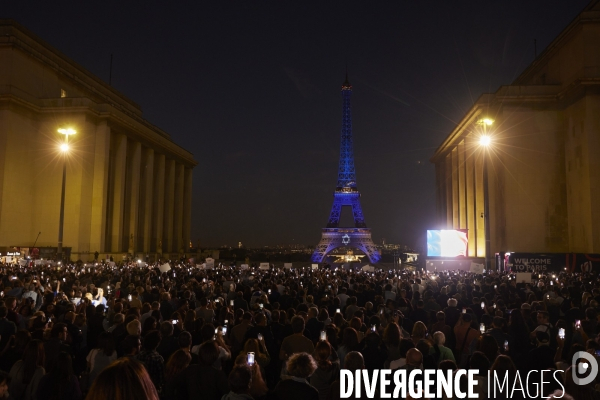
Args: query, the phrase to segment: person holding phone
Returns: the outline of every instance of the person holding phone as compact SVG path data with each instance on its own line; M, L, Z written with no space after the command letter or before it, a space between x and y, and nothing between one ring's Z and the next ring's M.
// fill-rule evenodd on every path
M253 354L254 363L258 364L261 369L262 373L264 377L265 369L271 362L271 358L265 346L263 340L253 339L248 339L245 344L243 349L237 357L235 363L238 364L243 360L247 359L249 353Z

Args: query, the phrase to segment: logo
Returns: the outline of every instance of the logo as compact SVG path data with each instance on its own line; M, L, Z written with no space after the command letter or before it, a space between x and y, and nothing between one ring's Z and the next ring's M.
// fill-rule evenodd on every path
M350 243L350 238L348 234L345 234L342 238L342 242L345 246L346 245Z
M595 379L598 374L598 364L595 358L590 354L584 351L579 351L573 355L572 362L572 375L574 383L578 385L586 385L590 383ZM585 377L581 376L588 375Z

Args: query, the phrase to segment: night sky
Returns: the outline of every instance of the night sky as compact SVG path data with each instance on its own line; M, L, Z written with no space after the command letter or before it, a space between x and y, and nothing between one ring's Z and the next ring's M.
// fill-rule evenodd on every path
M337 176L342 104L340 90L346 67L353 87L353 127L357 181L365 218L376 242L400 243L418 247L426 229L435 227L435 175L429 157L479 96L511 82L534 58L534 38L539 54L587 4L589 0L434 1L408 0L400 1L304 2L230 1L198 2L89 1L3 2L0 17L14 19L108 83L110 57L113 53L112 86L140 105L147 120L169 133L174 141L194 154L199 164L194 170L192 240L203 246L238 245L317 244L330 212Z

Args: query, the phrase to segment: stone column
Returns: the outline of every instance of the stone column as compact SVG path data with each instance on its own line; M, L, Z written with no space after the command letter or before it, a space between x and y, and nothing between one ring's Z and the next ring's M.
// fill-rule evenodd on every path
M475 157L474 169L475 183L475 204L477 219L476 217L477 253L477 257L485 257L485 218L483 218L484 208L483 172L483 157L486 155L480 151Z
M137 247L136 243L139 213L140 174L141 156L141 142L131 142L128 160L126 192L127 200L126 219L128 238L128 253L134 255Z
M111 134L111 140L114 140L114 146L111 146L114 153L111 156L114 160L112 164L113 166L112 176L113 182L111 186L112 194L112 214L111 219L112 223L111 248L111 252L119 252L123 251L123 231L124 223L123 219L125 206L125 186L126 170L127 148L127 136L120 134Z
M452 213L452 222L451 229L455 229L459 228L460 221L459 220L459 205L458 166L458 151L457 147L454 147L451 152L452 166L451 177L452 175Z
M165 199L164 214L163 237L163 251L168 253L173 252L173 235L174 203L175 177L175 160L165 160Z
M459 202L458 206L459 208L459 222L458 229L467 229L467 219L466 196L466 182L465 149L465 144L464 140L459 143L457 147L458 155L458 181L459 195L458 193Z
M453 225L453 205L452 201L453 197L452 192L452 161L451 152L445 156L445 166L444 170L445 174L445 185L446 193L445 197L446 201L446 223L445 225L446 229L452 229Z
M142 157L140 191L140 206L139 219L138 238L137 251L144 251L144 254L150 253L152 232L153 214L153 202L154 198L153 194L154 172L154 150L150 148L144 148L142 152Z
M91 228L90 237L90 252L96 252L103 253L111 249L106 249L107 227L107 211L108 207L107 203L108 199L106 195L108 188L109 179L108 175L109 171L110 139L110 128L106 121L102 121L96 129L95 136L92 194Z
M182 243L183 237L182 232L184 197L184 166L181 164L176 164L175 171L175 192L173 234L173 250L181 254L183 245Z
M467 150L466 155L466 173L467 207L468 241L468 251L469 257L473 257L477 256L477 233L476 226L477 220L481 218L477 213L475 202L475 194L476 190L475 181L475 160L476 154L474 151L476 145L473 138L467 138L465 144Z
M162 254L163 248L163 235L164 217L165 195L165 156L162 154L155 154L154 167L153 204L152 219L153 217L152 230L152 241L150 251L155 251L159 254Z
M191 224L192 202L192 174L193 170L190 168L185 168L184 175L184 193L183 197L184 201L183 206L183 226L182 230L183 238L183 244L186 252L189 252L189 247L191 231Z

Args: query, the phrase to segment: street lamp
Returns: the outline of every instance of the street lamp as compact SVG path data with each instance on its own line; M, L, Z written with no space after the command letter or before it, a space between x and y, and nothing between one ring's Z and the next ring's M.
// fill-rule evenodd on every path
M491 250L490 239L490 229L489 206L488 174L487 162L488 156L488 150L491 144L491 139L487 132L487 127L492 125L494 121L488 118L485 118L478 121L478 124L483 126L483 134L479 139L479 143L484 152L483 157L483 179L484 215L483 213L484 221L485 249L485 267L486 271L489 271L491 266L490 254Z
M61 200L60 207L59 230L58 237L57 258L62 261L63 258L63 237L64 215L65 192L66 182L66 173L67 157L69 150L68 139L69 135L73 135L76 134L76 130L69 128L59 128L58 133L65 135L65 141L60 145L60 149L63 154L63 168L62 179Z

